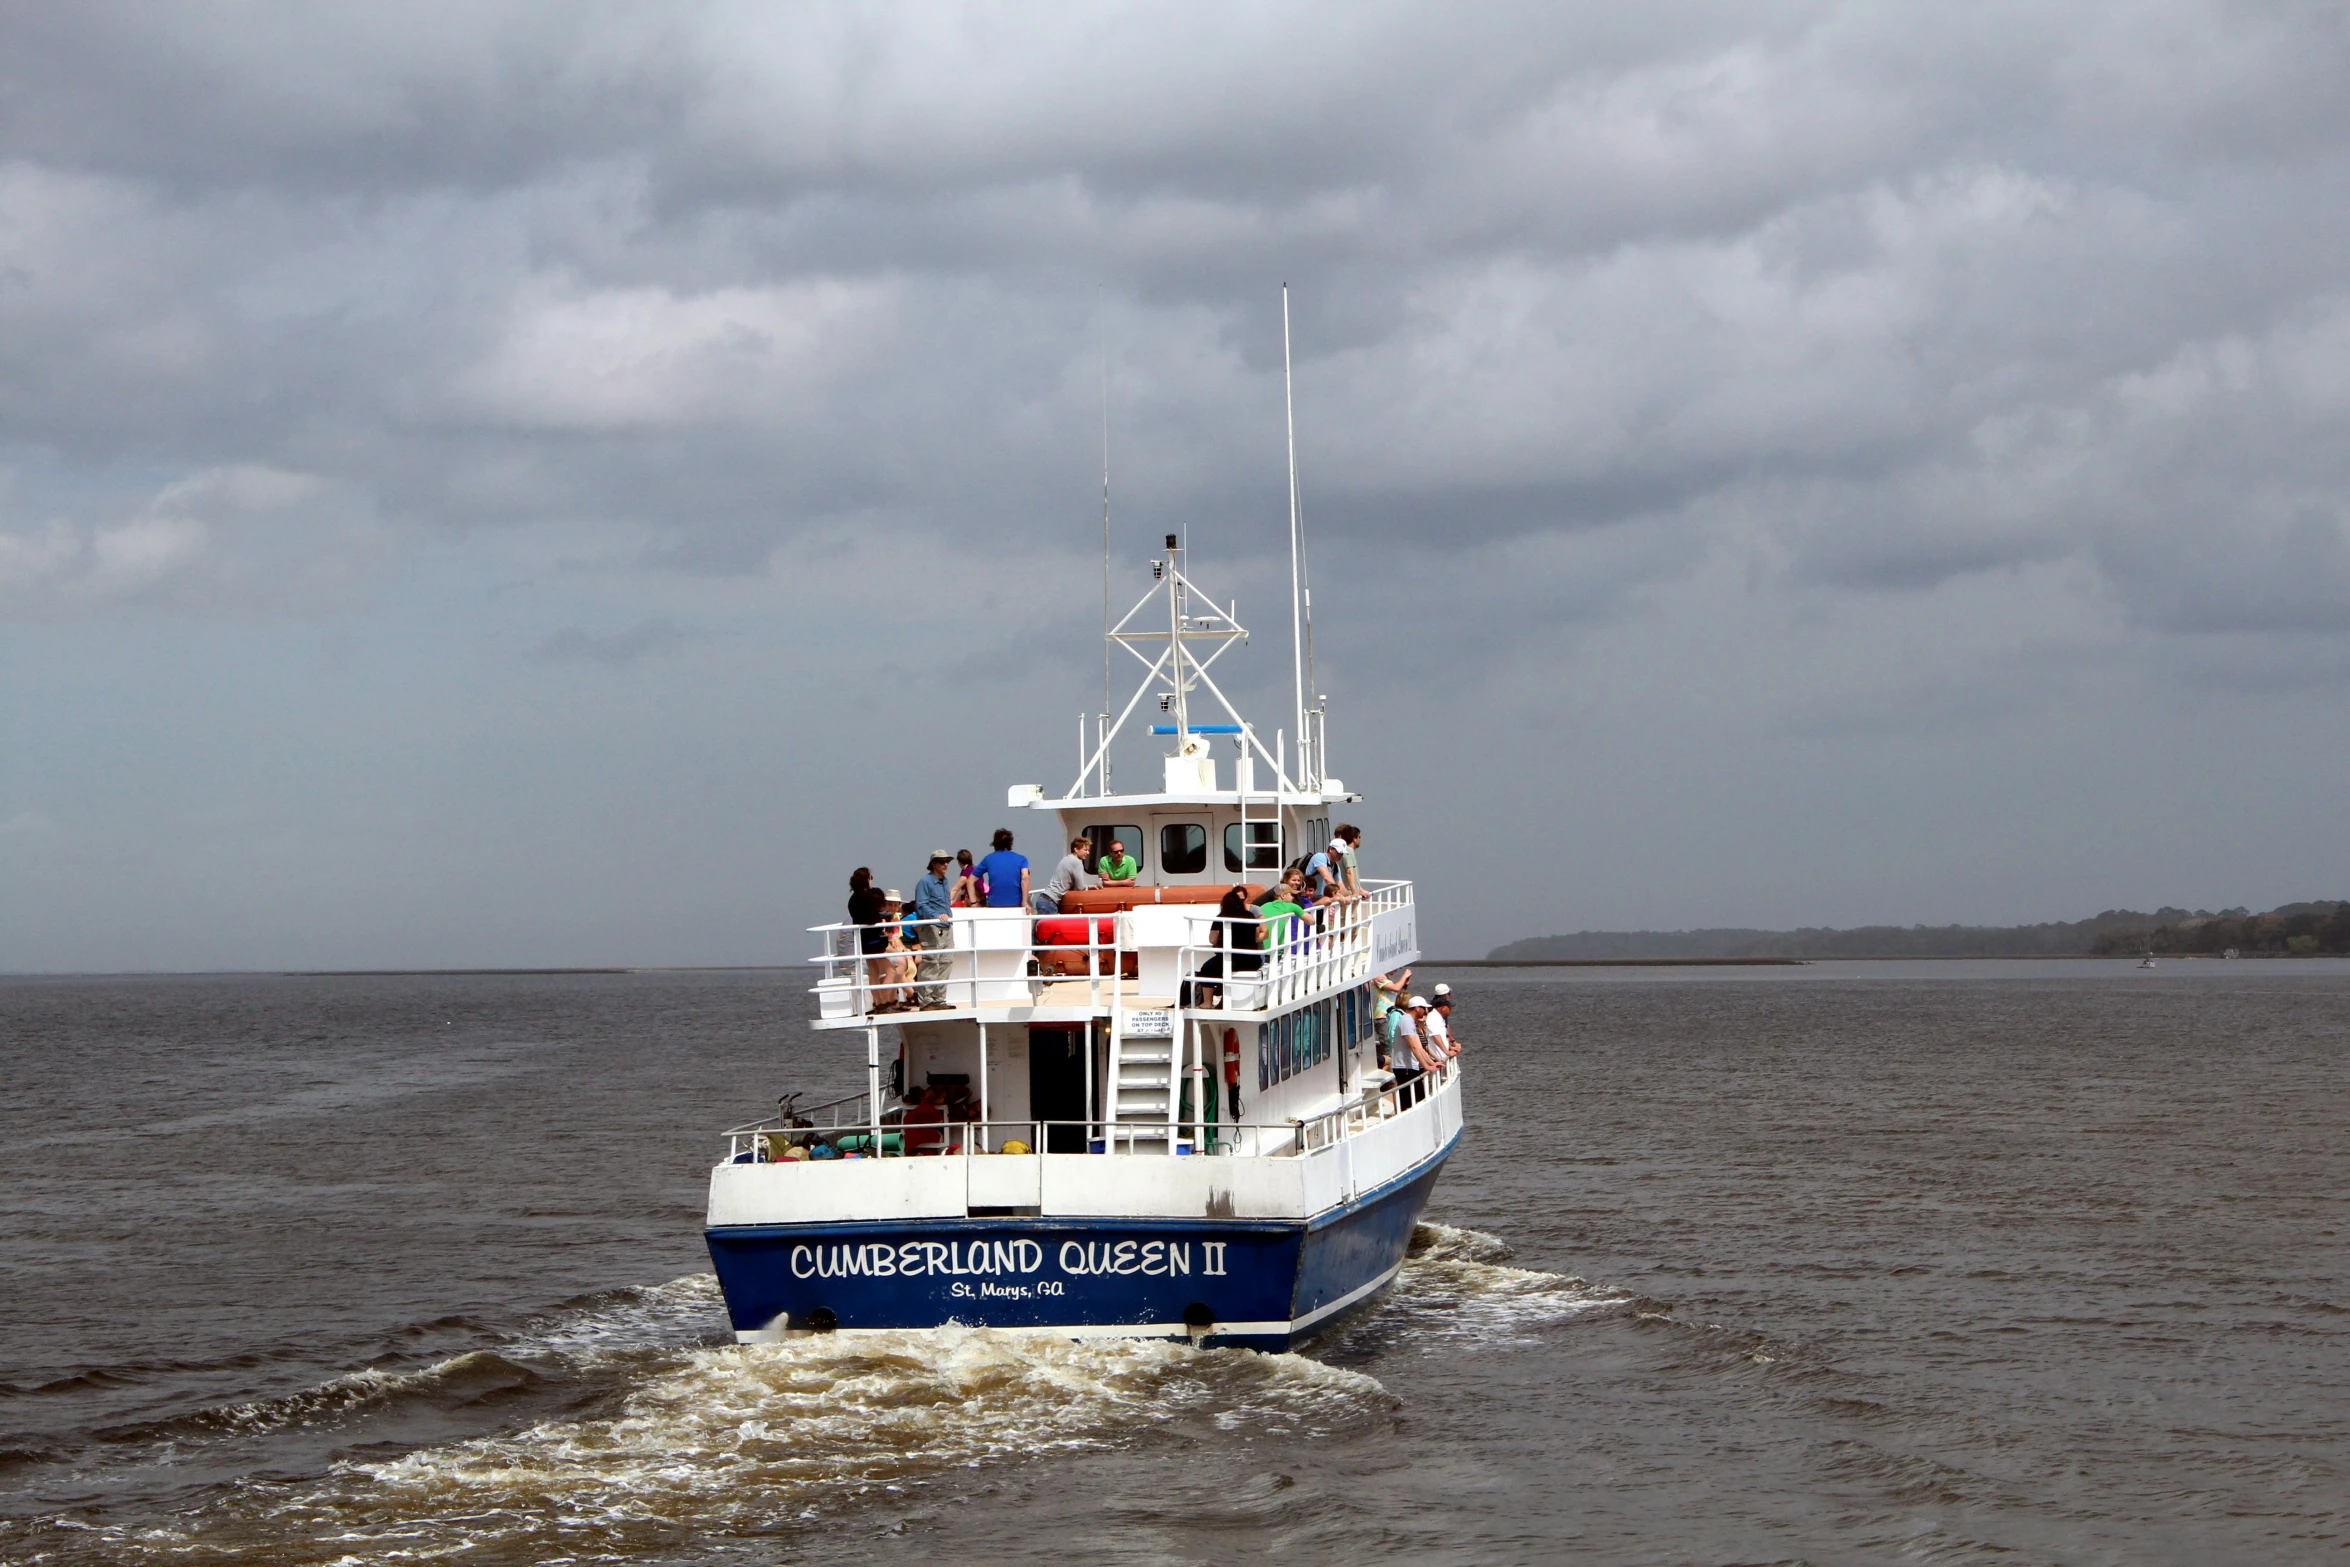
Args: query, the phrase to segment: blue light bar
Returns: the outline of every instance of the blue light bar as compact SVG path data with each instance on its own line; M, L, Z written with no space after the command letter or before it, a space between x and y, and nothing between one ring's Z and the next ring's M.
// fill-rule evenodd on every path
M1196 724L1189 726L1189 733L1208 735L1238 735L1243 732L1242 727L1235 724ZM1176 725L1153 724L1149 732L1154 735L1173 735L1182 732Z

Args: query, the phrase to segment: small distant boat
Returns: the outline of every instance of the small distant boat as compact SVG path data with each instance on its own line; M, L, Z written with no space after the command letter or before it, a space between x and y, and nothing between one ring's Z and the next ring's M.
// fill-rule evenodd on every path
M2158 965L2154 956L2149 952L2136 967L2141 970L2151 970L2156 969Z

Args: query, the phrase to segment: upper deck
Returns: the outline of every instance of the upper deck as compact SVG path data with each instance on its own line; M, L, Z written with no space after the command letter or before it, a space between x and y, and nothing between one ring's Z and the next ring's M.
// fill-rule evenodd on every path
M1222 921L1238 933L1235 952L1214 943L1218 906L1183 887L1135 887L1132 908L1043 916L1006 908L956 908L949 919L864 928L845 922L811 927L820 940L817 1029L853 1029L906 1020L1072 1025L1137 1013L1209 1012L1236 1020L1260 1021L1367 983L1374 975L1413 962L1418 955L1413 885L1397 880L1366 882L1362 897L1319 905L1313 919ZM903 952L862 952L861 933L874 928L912 934ZM942 932L940 947L918 947L926 928Z

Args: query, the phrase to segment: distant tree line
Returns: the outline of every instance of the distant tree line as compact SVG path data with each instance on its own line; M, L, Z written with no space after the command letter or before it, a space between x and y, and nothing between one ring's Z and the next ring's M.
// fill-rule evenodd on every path
M2257 916L2242 908L2213 912L2167 907L2150 912L2111 909L2087 920L2004 927L1960 926L1877 926L1842 929L1809 927L1786 931L1734 928L1669 931L1588 931L1523 939L1492 949L1487 957L1502 960L1615 960L1641 958L1876 958L2039 957L2240 952L2247 955L2296 955L2350 953L2350 902L2293 903Z
M2118 930L2100 935L2093 950L2099 954L2128 955L2139 953L2221 955L2233 950L2243 955L2276 956L2350 954L2350 902L2292 903L2258 915L2240 907L2213 913L2203 911L2161 923L2133 938Z

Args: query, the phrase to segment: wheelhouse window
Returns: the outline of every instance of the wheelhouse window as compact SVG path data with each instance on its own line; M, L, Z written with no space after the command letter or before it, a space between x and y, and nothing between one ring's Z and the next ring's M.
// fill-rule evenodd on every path
M1170 875L1186 875L1203 873L1207 868L1207 833L1204 827L1195 823L1171 823L1160 828L1160 863L1163 872Z
M1257 870L1279 870L1281 863L1280 824L1276 822L1234 822L1226 826L1224 834L1223 859L1225 871L1236 874Z
M1147 865L1146 846L1141 827L1131 824L1096 824L1081 829L1092 845L1083 858L1087 873L1099 875L1099 860L1109 852L1109 846L1114 841L1122 843L1127 854L1135 860L1138 873Z

